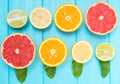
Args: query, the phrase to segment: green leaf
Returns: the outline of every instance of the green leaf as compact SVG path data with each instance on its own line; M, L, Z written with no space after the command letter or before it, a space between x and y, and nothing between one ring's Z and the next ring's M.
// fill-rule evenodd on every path
M102 62L104 61L99 61L100 66L101 70L101 76L104 78L107 76L110 71L110 61Z
M56 73L56 67L51 67L45 66L45 71L48 77L52 79L55 75Z
M16 76L18 80L22 83L24 82L27 76L27 68L23 68L25 69L16 69Z
M73 60L72 63L72 68L73 74L76 78L80 76L81 76L83 68L83 64L82 63L78 63Z

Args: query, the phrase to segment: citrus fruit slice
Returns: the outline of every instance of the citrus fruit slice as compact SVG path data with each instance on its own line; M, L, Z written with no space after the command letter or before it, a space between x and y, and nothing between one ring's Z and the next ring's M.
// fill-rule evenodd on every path
M109 61L113 58L115 54L115 51L114 47L110 44L106 43L101 43L103 44L99 44L96 49L96 56L99 60L104 61Z
M79 63L85 63L89 61L91 59L93 52L91 45L87 42L85 41L80 41L76 43L75 43L72 48L71 50L71 54L73 59L74 60Z
M64 42L63 43L60 39L56 38L50 38L48 39L47 39L41 43L41 44L39 48L39 56L41 60L43 63L44 64L50 67L55 67L63 63L65 60L67 56L67 47Z
M26 25L27 21L27 15L23 10L17 9L16 10L12 10L7 16L7 22L9 25L10 26L13 28L21 28Z
M13 34L7 37L3 42L1 50L2 58L5 62L6 63L10 66L16 69L20 69L28 67L33 61L35 57L35 53L36 51L35 46L33 42L27 35L16 33L17 34Z
M45 29L46 28L51 24L52 20L52 16L50 12L48 12L50 11L45 8L39 7L36 8L32 10L34 11L31 12L30 19L31 23L35 28L40 29Z
M61 30L65 32L72 32L78 29L82 22L82 12L81 11L76 5L72 4L65 4L61 6L60 6L55 13L55 18L54 16L55 20L55 23L57 27Z
M87 26L89 30L95 34L102 35L103 35L110 33L113 29L114 31L115 26L116 28L117 20L117 16L115 10L108 4L104 2L99 2L97 3L96 3L90 6L87 11L85 18L85 21Z

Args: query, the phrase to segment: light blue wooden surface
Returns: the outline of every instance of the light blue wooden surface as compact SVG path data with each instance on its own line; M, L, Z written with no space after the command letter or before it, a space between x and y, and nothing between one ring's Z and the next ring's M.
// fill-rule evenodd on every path
M118 0L109 0L103 1L110 3L115 9L118 15L118 24L115 30L111 33L107 35L103 36L98 36L93 34L88 31L84 22L84 16L87 9L90 5L96 2L101 1L99 0L0 0L0 46L5 37L6 37L11 34L14 33L18 32L23 33L28 35L32 38L36 45L36 49L38 50L39 45L42 41L43 40L50 37L58 37L60 38L67 44L68 48L68 56L66 60L62 65L57 67L57 71L55 76L53 79L49 79L46 74L44 70L44 67L40 60L39 60L37 52L36 55L36 57L34 61L28 68L28 73L26 81L22 84L119 84L120 82L120 65L119 67L120 61L120 46L119 48L120 42L119 36L120 28L119 30L120 22L119 23L120 15L120 1ZM82 76L78 78L74 78L73 74L72 76L72 71L71 67L72 59L70 53L71 46L76 42L81 40L85 40L89 42L92 46L94 50L98 44L103 42L107 42L112 43L116 50L116 54L115 57L111 62L111 70L108 76L104 79L101 77L100 73L100 69L98 61L95 56L95 54L94 53L92 58L89 63L84 64ZM8 13L10 11L14 9L20 9L24 10L27 14L29 16L33 8L40 6L47 8L52 14L53 20L51 25L48 29L41 31L43 30L38 30L36 29L31 25L29 19L27 25L22 29L17 30L13 29L6 24L6 16ZM78 6L79 6L83 13L83 21L82 25L76 32L70 33L64 33L57 29L54 23L54 14L57 8L64 3L72 3L77 5ZM15 70L5 64L0 57L0 84L21 84L17 79L15 75Z

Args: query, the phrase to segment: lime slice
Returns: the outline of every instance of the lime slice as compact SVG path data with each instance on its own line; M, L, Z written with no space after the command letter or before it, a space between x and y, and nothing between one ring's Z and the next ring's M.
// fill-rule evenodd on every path
M22 28L24 25L25 27L25 25L27 22L27 15L23 10L17 9L16 10L12 10L7 16L7 23L13 28Z
M115 54L115 51L114 47L110 44L106 43L101 43L103 44L99 44L96 49L96 56L99 60L104 61L109 61L113 58Z
M39 7L36 8L32 10L34 11L31 12L30 19L31 23L35 28L40 29L45 29L46 28L51 24L52 20L52 16L50 12L48 12L50 11L45 8Z
M73 60L74 60L79 63L85 63L89 61L91 59L93 52L91 45L87 42L85 41L82 41L78 42L75 44L74 45L72 48L71 52Z

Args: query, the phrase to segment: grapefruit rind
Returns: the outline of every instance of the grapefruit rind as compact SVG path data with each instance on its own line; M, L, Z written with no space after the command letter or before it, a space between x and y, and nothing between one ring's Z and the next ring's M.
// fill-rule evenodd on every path
M90 6L89 7L85 15L85 22L87 26L88 30L97 35L105 35L111 32L115 29L116 26L118 21L117 17L117 13L116 13L114 8L110 5L108 3L102 2L95 2L97 3L93 4ZM98 4L98 3L102 3L108 6L114 11L116 18L116 22L113 28L109 31L105 33L101 33L93 31L90 27L87 22L87 14L89 9L94 6Z
M47 66L51 67L55 67L60 65L66 60L68 52L66 44L60 39L58 38L48 38L42 42L39 47L39 52L38 53L39 57L43 64L45 64ZM40 54L41 48L41 46L46 42L50 40L53 40L51 39L56 40L63 44L65 48L65 54L63 60L59 63L52 65L54 64L49 64L45 62L43 58L41 56L41 52ZM51 45L52 45L52 44L51 43Z
M29 64L30 66L33 61L34 61L36 53L36 48L34 43L31 38L24 34L18 33L14 33L16 34L12 34L5 38L5 39L2 44L1 51L1 57L6 64L13 68L18 69L23 69L29 66ZM9 37L17 35L25 36L29 39L31 43L34 47L33 59L25 66L21 67L17 67L13 66L13 64L12 63L8 63L3 57L2 53L3 51L2 52L3 48L3 45L4 43Z
M102 61L109 61L113 59L115 55L115 48L110 44L106 43L102 43L98 45L96 49L96 53L95 51L97 59L101 60ZM108 59L102 59L101 57L97 56L97 51L99 46L103 45L104 44L108 45L112 47L114 51L113 56Z
M54 16L55 16L54 18L56 27L62 31L65 32L74 32L75 31L81 26L82 22L82 12L79 7L73 4L69 3L59 6L57 10L56 11ZM76 28L70 30L66 30L62 28L58 25L56 20L56 15L59 10L65 6L72 6L76 8L80 14L81 18L80 23L78 24Z
M76 43L72 46L71 51L71 55L74 61L78 62L79 63L86 63L91 60L93 54L93 50L92 47L88 42L84 41L80 41ZM75 53L73 51L75 46L80 45L78 44L83 43L88 45L91 51L91 56L90 54L89 58L84 61L81 61L75 58L73 53Z
M41 7L37 7L33 9L30 15L30 21L33 26L34 27L38 29L45 29L49 27L51 25L52 21L52 16L49 10L45 8ZM32 14L35 10L36 12L36 9L44 9L46 12L47 10L47 12L50 16L50 20L48 24L46 26L40 27L35 25L31 18L32 18Z
M24 27L27 23L28 18L27 15L23 10L19 9L14 9L16 10L12 10L12 11L8 13L7 17L7 21L8 25L12 27L12 28L16 28L15 29ZM17 12L18 11L23 12L25 16L25 20L26 20L24 24L19 26L14 26L10 24L8 20L8 16L13 12Z

